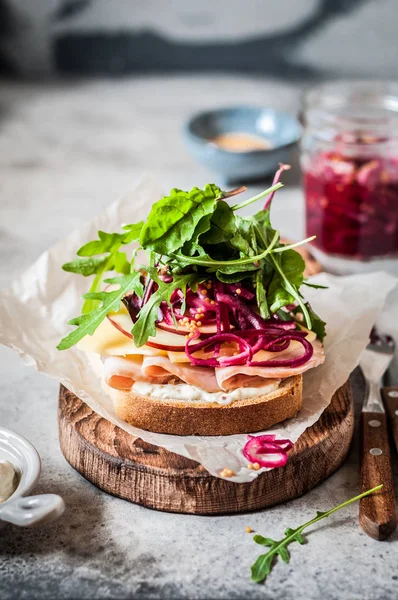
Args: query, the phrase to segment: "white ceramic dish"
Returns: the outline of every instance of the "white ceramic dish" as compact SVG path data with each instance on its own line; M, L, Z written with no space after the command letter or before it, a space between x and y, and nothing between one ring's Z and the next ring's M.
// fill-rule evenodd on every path
M63 513L65 506L61 497L55 494L46 494L34 496L27 496L37 484L41 473L41 461L36 449L24 438L13 431L0 427L0 460L9 461L14 467L17 473L18 484L13 494L4 502L0 504L0 529L8 522L20 526L28 526L39 523L46 522L56 519Z

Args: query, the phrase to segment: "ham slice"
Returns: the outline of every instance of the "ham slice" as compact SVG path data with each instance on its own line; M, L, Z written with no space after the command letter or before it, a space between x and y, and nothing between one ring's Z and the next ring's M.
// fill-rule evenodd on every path
M128 359L116 356L103 356L104 374L104 379L106 384L111 387L120 390L127 390L131 388L135 381L143 381L144 379L141 372L142 362L142 356L135 356Z
M148 379L167 376L176 377L188 384L202 389L207 392L219 392L220 388L217 382L214 368L198 367L185 363L172 363L169 358L160 356L156 357L149 356L143 358L142 371L143 375Z
M105 383L111 387L120 390L130 390L135 381L142 381L152 384L165 384L176 378L186 383L202 389L208 392L220 392L215 375L214 369L191 366L189 363L172 363L169 358L161 356L149 356L145 357L137 356L132 356L128 358L123 357L105 356L103 358Z
M318 366L324 362L324 350L320 340L314 340L312 343L314 350L312 358L305 364L295 368L285 367L254 367L244 365L220 368L215 368L216 377L219 387L225 391L229 391L238 387L257 387L259 378L265 383L264 379L270 378L275 379L282 379L303 373L309 369ZM287 360L301 355L303 351L301 343L291 343L290 347L286 350L280 353L270 352L262 350L255 355L253 360L258 361L273 360Z
M172 372L162 371L157 373L153 372L151 376L143 372L143 357L134 355L128 358L115 356L107 356L103 357L104 371L104 379L106 384L113 388L120 390L130 390L135 381L142 381L147 383L160 384L168 383L169 380L175 377Z
M317 340L312 342L314 349L313 357L305 364L296 368L282 367L251 367L246 365L218 368L197 367L186 363L175 363L165 356L131 356L127 357L115 356L103 356L104 378L107 385L120 390L130 390L135 381L142 381L152 384L165 384L176 379L209 392L229 391L241 387L261 387L268 384L271 379L274 384L285 378L302 373L309 369L317 366L324 361L324 351L321 343ZM258 361L295 358L301 354L303 350L301 344L292 342L288 350L276 354L271 352L261 351L255 355L254 360Z

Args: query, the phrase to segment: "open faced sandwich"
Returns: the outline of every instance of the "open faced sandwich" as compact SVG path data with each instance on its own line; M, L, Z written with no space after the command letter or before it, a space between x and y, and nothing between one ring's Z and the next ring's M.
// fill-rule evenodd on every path
M303 295L305 262L294 248L300 244L281 244L279 232L271 227L270 208L274 193L281 185L278 178L285 167L281 166L275 177L273 186L258 196L237 204L228 199L245 189L224 192L214 184L187 192L176 189L153 205L146 221L124 226L121 233L99 232L99 239L86 244L76 252L80 258L63 266L66 271L94 277L90 291L84 295L82 315L69 322L77 327L61 341L58 347L62 351L75 344L90 357L91 352L101 355L103 388L112 396L117 416L137 427L157 432L186 435L225 435L263 430L296 414L302 405L302 373L324 362L323 340L325 325L306 302ZM264 208L252 216L244 218L238 215L240 209L266 196ZM143 249L147 254L146 264L142 265L136 254Z

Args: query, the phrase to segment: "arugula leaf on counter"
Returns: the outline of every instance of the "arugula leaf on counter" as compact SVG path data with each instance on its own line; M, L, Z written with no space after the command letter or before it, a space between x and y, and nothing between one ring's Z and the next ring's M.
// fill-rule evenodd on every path
M381 484L325 512L317 512L316 517L294 529L288 528L285 531L285 537L280 540L275 540L258 535L253 536L253 540L258 544L270 548L266 554L260 555L251 568L251 577L253 581L259 583L264 581L271 572L275 559L279 556L283 562L290 563L290 554L287 548L292 542L297 542L302 545L306 542L302 534L305 529L312 525L329 516L335 512L381 489L384 486Z
M143 291L143 287L140 281L140 273L130 273L132 274L107 279L106 283L119 285L118 289L113 291L89 292L82 297L89 300L95 300L100 306L85 314L79 316L70 320L68 324L78 327L62 339L57 348L59 350L64 350L69 348L77 343L86 335L92 335L99 325L106 317L109 312L119 310L121 300L129 291L133 290L138 296L142 297Z

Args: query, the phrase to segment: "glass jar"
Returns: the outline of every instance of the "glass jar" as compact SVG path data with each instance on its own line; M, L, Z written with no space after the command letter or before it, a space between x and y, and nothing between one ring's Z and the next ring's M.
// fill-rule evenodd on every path
M304 133L302 141L301 162L303 172L307 236L317 235L312 244L313 252L327 270L338 273L368 271L382 268L398 273L398 85L393 83L371 82L337 82L320 86L309 91L304 98Z

